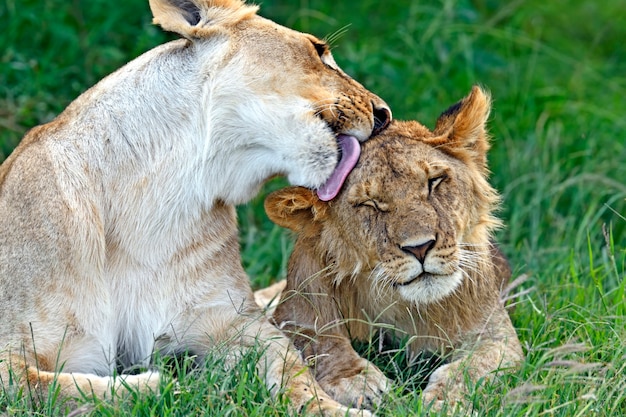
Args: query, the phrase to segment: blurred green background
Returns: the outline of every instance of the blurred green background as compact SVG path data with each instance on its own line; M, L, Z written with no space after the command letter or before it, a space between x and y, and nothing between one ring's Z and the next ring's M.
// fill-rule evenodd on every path
M330 39L336 60L344 70L387 101L397 119L416 119L432 128L439 113L468 93L473 83L489 88L495 101L489 127L494 138L490 159L493 183L504 197L501 213L507 227L497 235L517 274L527 274L530 278L521 288L530 291L519 299L512 316L529 356L528 363L510 382L511 391L520 386L545 387L506 409L501 396L493 409L506 415L563 415L611 415L613 409L625 414L626 311L625 302L626 228L626 4L624 0L586 1L405 0L401 1L261 1L261 14L284 25ZM105 75L153 46L174 38L152 25L147 0L40 0L0 0L0 161L7 156L30 127L50 120L78 95ZM269 222L262 211L262 195L239 209L243 260L256 288L283 276L292 236ZM570 342L587 348L566 354L573 362L599 364L596 370L564 376L548 366L556 348ZM280 180L269 183L264 192L285 184ZM540 396L537 402L523 400Z

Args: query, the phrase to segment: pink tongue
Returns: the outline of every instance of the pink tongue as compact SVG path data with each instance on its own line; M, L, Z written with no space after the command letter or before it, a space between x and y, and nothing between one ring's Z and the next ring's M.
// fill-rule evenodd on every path
M330 201L338 194L345 180L358 161L360 154L360 146L358 141L355 137L341 134L342 135L338 135L338 143L341 149L341 159L333 172L327 182L320 187L316 192L321 201Z

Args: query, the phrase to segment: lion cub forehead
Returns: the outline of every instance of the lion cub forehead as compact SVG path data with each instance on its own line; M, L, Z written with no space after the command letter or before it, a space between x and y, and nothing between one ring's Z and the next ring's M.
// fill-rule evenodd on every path
M359 204L370 199L375 200L379 203L386 203L390 204L394 201L405 199L408 189L415 189L422 188L427 190L429 180L449 173L451 167L444 154L425 143L413 138L394 137L381 140L379 144L366 145L361 156L361 160L350 176L348 181L347 202L352 205Z
M382 137L372 139L364 145L359 166L356 167L354 177L362 178L370 182L383 183L387 180L398 179L427 180L429 176L438 174L448 169L450 162L446 155L421 140L422 137L392 136L386 135ZM376 185L380 187L384 185Z

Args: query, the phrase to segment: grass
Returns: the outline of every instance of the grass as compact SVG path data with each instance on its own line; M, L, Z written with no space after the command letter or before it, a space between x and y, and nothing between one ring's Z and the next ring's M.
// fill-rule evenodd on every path
M470 398L480 416L626 416L626 196L626 77L626 51L622 45L626 35L626 14L621 1L579 2L527 0L501 3L490 0L407 0L403 2L302 0L297 4L264 0L261 14L294 28L333 38L335 58L346 71L389 102L397 119L416 119L432 127L438 114L467 93L476 82L491 90L495 103L490 124L494 140L490 160L493 182L505 199L500 213L507 226L498 236L517 273L530 276L521 288L530 291L518 299L512 317L528 357L521 368L502 378L501 385L485 383L472 390ZM6 23L0 38L0 160L7 156L28 128L50 120L84 89L140 53L170 38L151 25L147 0L110 1L0 0L0 20ZM219 357L209 358L207 366L183 374L178 387L165 380L161 397L140 398L121 404L95 403L94 415L285 415L284 403L276 406L254 372L255 351L236 368L224 372ZM292 237L266 220L261 196L239 209L243 260L256 288L283 276ZM397 385L377 414L382 416L427 415L419 400L421 373L416 369L406 369L401 351L378 359L383 367L397 370ZM0 414L32 415L23 399L0 393ZM63 414L60 404L47 404L35 410L40 415ZM285 184L280 179L267 185L265 192Z

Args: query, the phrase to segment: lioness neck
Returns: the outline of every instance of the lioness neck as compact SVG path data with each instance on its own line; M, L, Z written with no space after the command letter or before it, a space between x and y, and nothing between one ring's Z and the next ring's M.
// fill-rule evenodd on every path
M207 54L223 55L228 52L224 43L217 42L210 48L198 52L193 45L183 39L155 48L110 75L80 96L53 122L32 130L30 142L41 141L43 146L63 150L54 154L67 156L53 161L58 173L71 172L78 174L59 181L68 181L67 190L81 190L72 196L78 206L92 204L88 201L99 201L98 211L103 222L104 232L129 248L143 248L146 257L156 259L172 250L171 245L183 245L182 240L189 240L200 233L196 225L199 220L225 223L234 229L234 210L213 210L216 204L223 204L229 190L232 167L224 166L219 157L230 151L219 136L225 132L214 121L211 97L216 94L221 81L220 66L207 62ZM220 219L211 219L211 211ZM114 225L116 230L108 230L108 225Z

